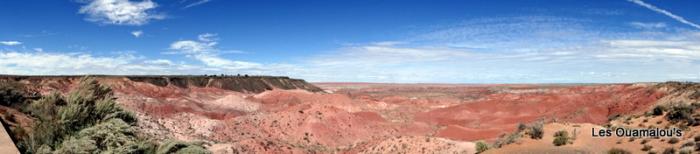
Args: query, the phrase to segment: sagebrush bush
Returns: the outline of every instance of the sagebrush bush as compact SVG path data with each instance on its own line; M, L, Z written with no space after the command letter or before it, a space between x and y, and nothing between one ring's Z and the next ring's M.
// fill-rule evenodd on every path
M156 153L159 154L169 154L173 153L178 154L209 154L210 152L203 148L203 142L187 142L171 140L167 140L169 141L166 141L158 147Z
M607 154L630 154L632 153L628 151L623 149L615 148L613 148L609 150L608 149Z
M525 131L527 129L527 125L526 125L522 123L518 123L517 127L517 131L520 132Z
M528 133L532 139L540 139L542 138L544 134L543 125L544 125L543 122L536 122L532 124L531 123L530 129Z
M678 138L674 137L668 140L669 145L670 144L675 144L679 142L680 140Z
M560 146L568 144L570 138L567 131L563 130L555 132L554 137L553 144L556 146Z
M475 146L477 153L481 153L489 149L489 145L486 143L482 141L477 141L479 142L476 142Z
M666 148L662 153L663 154L675 154L676 153L676 149L672 147L668 147L670 148Z
M25 100L26 91L24 88L24 86L19 83L11 81L0 81L0 105L9 106L14 104L23 103L26 99Z
M509 134L505 134L500 137L494 142L493 147L498 148L502 147L503 146L508 144L515 143L515 141L521 137L521 135L517 132Z
M689 124L693 124L695 123L694 119L692 116L693 112L694 114L695 109L693 106L681 103L675 103L677 104L672 104L668 110L668 112L665 117L668 120L674 123L681 122L688 122Z
M660 106L655 106L652 110L652 115L659 116L657 115L661 115L665 112L666 108L663 106L658 105Z
M33 132L19 141L18 146L26 153L147 153L158 153L158 151L166 151L165 153L177 153L181 151L185 153L209 153L200 145L181 142L177 144L166 143L170 146L158 146L158 144L138 136L134 126L138 119L131 113L120 108L116 103L110 88L100 84L92 78L83 78L76 90L72 91L65 96L56 93L40 98L27 106L22 110L37 118L32 126ZM169 148L164 150L160 148Z

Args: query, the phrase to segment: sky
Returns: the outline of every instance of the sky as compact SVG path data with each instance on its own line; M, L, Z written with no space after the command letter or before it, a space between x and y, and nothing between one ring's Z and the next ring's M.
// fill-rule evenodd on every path
M329 0L306 1L266 0L2 0L0 7L0 74L37 75L73 75L96 74L121 75L161 75L238 74L288 76L314 82L460 83L602 83L682 81L700 81L700 11L696 11L700 1L690 0L557 0L488 1L476 0L355 0L351 1Z

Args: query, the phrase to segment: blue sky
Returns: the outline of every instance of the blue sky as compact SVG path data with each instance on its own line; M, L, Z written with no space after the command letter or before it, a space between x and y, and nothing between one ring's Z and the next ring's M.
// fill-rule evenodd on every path
M0 3L0 74L56 75L62 74L242 74L282 75L318 82L337 81L372 82L491 83L570 83L643 82L677 80L700 81L700 21L699 2L691 0L659 1L647 0L552 1L542 0L518 1L358 1L184 0L7 0Z

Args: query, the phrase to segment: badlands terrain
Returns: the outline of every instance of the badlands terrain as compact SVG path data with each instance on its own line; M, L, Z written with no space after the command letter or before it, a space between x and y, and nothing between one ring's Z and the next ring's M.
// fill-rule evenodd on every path
M654 152L659 153L672 149L678 152L696 150L695 136L699 130L694 119L700 116L695 114L700 88L697 84L676 82L656 83L594 84L390 84L368 83L308 83L302 80L283 77L247 76L95 76L98 82L112 89L118 105L135 115L139 134L161 140L201 141L206 149L214 153L477 153L605 153L612 149L636 153ZM76 87L82 77L76 76L2 76L0 80L8 82L18 82L25 86L29 100L54 92L67 93ZM591 128L600 129L610 127L649 128L683 128L684 136L675 138L653 138L591 137ZM17 128L29 126L34 117L18 112L18 108L2 107L3 122L11 135ZM569 132L563 145L554 145L555 133L561 131ZM675 116L678 106L687 107L680 120ZM537 138L534 130L539 127L542 133Z

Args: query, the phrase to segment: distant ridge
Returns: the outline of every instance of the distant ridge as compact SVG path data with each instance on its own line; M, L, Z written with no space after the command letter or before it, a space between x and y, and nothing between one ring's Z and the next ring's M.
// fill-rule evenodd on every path
M24 75L0 75L0 80L4 80L23 81L34 84L38 84L48 80L56 80L60 83L69 83L73 80L76 80L86 76L95 77L98 81L110 79L124 79L135 82L142 82L149 83L156 86L163 87L173 86L179 88L184 88L197 87L202 88L206 87L211 88L217 88L246 93L258 93L269 90L278 89L283 89L287 90L294 89L300 89L312 92L321 92L322 89L306 82L305 80L299 79L294 79L284 76L268 76L246 75L38 75L34 76Z

